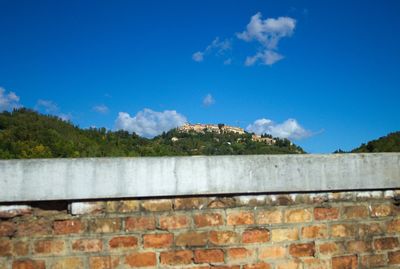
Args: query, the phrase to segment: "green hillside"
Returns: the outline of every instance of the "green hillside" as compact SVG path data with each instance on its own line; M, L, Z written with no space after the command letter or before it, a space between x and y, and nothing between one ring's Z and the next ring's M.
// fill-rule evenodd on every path
M375 140L369 141L369 142L365 144L361 144L358 148L352 150L351 152L355 153L366 152L400 152L400 131L396 132L390 133L387 135L379 138Z
M170 131L152 139L143 138L125 131L109 131L104 128L98 128L82 129L55 116L43 115L28 109L23 108L10 112L0 112L0 159L31 158L95 157L151 156L219 155L254 154L272 154L305 153L302 149L286 139L278 139L274 145L269 145L263 142L256 142L251 140L251 134L240 135L232 133L217 134L213 133L200 134L196 133L182 133L175 130Z

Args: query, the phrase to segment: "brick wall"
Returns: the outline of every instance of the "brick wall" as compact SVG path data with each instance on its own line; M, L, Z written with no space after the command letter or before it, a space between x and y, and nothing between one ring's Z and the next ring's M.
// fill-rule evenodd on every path
M397 200L400 190L391 191L351 192L215 197L193 197L187 198L116 200L89 202L75 202L67 203L45 202L23 207L0 206L0 269L73 269L88 268L92 269L148 267L153 268L240 268L244 269L325 268L340 269L349 268L400 268L400 208Z

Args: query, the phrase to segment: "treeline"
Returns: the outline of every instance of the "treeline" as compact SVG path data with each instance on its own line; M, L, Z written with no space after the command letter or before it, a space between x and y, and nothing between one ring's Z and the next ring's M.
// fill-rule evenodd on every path
M370 152L368 153L379 152L400 152L400 131L396 132L390 133L387 135L379 138L375 140L370 141L365 144L365 143L361 144L358 148L353 149L351 152L355 153Z
M125 131L110 131L103 128L97 128L81 129L70 122L66 122L55 116L43 115L29 109L22 108L13 111L0 113L0 159L43 158L90 157L114 157L137 156L174 156L201 155L276 154L305 153L300 147L293 144L288 139L277 139L275 145L269 145L263 142L256 142L251 140L251 134L240 135L232 133L226 133L222 134L210 133L201 134L197 133L181 133L176 130L172 130L152 139L147 139Z

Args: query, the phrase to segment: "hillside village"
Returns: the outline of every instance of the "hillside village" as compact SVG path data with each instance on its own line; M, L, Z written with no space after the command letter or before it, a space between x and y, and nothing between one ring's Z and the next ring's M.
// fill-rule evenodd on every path
M180 132L187 133L192 132L201 133L203 134L207 132L218 133L216 134L231 133L239 134L241 135L246 134L246 131L242 128L234 126L231 126L223 124L199 124L201 123L193 124L188 123L176 129ZM267 144L272 145L276 143L276 140L271 137L266 137L253 134L251 140L257 142L263 142ZM176 137L175 139L173 138L176 142Z

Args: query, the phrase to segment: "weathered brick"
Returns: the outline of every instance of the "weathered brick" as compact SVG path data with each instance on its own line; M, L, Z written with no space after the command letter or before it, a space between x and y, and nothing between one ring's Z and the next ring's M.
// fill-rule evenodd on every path
M353 219L366 218L368 215L368 210L366 206L347 206L343 208L343 218L348 219Z
M379 238L374 240L374 248L377 250L388 250L393 249L399 247L399 241L397 238L393 237L387 237L385 238Z
M190 232L185 232L180 234L176 236L175 243L178 246L202 246L206 245L208 240L208 236L207 232L202 232L188 231Z
M13 222L5 221L0 221L0 237L5 236L13 236L17 229L15 224Z
M194 253L194 259L195 263L213 263L224 262L224 252L220 249L205 249L203 250L195 250Z
M295 257L314 256L315 252L315 243L314 242L310 243L305 243L291 244L289 247L289 254L294 257Z
M53 223L53 227L55 234L59 235L72 234L76 234L83 233L85 229L85 225L81 221L77 219L72 219L74 220L66 220L56 221Z
M172 211L172 201L169 199L159 199L157 200L146 200L142 202L142 208L147 211L153 211L151 212L160 211Z
M203 214L198 214L194 216L194 222L196 226L196 227L203 228L201 227L218 226L223 225L223 217L221 214L217 213L205 213Z
M82 259L81 258L73 257L69 257L67 258L62 258L58 260L57 260L52 264L51 269L84 269L84 263Z
M14 261L13 260L12 269L46 269L45 264L46 263L42 260L37 260L26 259L22 260L18 260Z
M320 254L325 255L331 255L336 254L340 252L340 247L337 243L333 242L323 242L325 243L321 243L318 247L319 251Z
M390 233L400 233L400 219L396 219L396 220L389 221L387 225L387 232Z
M12 256L12 241L8 239L0 239L0 257L11 256Z
M206 207L208 202L208 199L204 197L197 197L193 198L178 198L174 200L174 209L177 210L183 210L198 209L202 209Z
M14 256L27 256L29 252L29 243L30 239L26 238L23 239L15 241L13 241L13 252Z
M264 262L260 262L258 263L252 264L248 264L243 266L244 269L270 269L272 268L270 264Z
M374 218L383 217L391 216L393 212L392 209L392 205L390 204L373 204L375 205L371 205L370 209L371 213L371 217L376 217Z
M271 232L271 239L273 242L290 241L298 240L299 238L299 236L297 228L284 228L280 229L273 229Z
M171 251L161 252L160 255L160 260L161 264L168 265L177 265L188 264L192 263L193 257L193 252L190 250L179 250L177 251Z
M330 260L326 259L316 258L310 257L308 257L303 259L303 269L323 269L330 268Z
M388 254L388 263L391 264L400 264L400 250L392 252L390 252Z
M137 200L123 200L119 201L108 201L106 204L106 211L109 213L127 213L138 212L140 209L140 202Z
M51 225L50 221L44 219L40 219L36 220L35 219L31 220L28 220L18 224L16 236L27 236L31 237L36 236L50 235L52 232Z
M79 240L74 240L72 243L72 248L74 251L91 252L98 252L102 250L103 249L103 245L101 240L97 239L77 239Z
M153 216L142 216L144 217L138 216L140 217L128 217L125 221L125 230L129 232L133 231L154 230L156 228L155 219Z
M357 269L358 267L357 255L352 255L351 256L347 256L333 257L332 260L332 269Z
M236 201L235 198L231 197L213 197L215 198L210 198L208 206L210 208L228 208L233 207L236 205Z
M355 225L351 224L335 224L331 226L331 236L334 237L352 237L356 235L357 230Z
M254 212L250 211L232 211L227 213L227 225L249 225L254 224Z
M253 228L255 229L249 229L243 232L242 237L242 242L245 243L263 243L269 241L270 237L270 231L267 229L257 228Z
M302 238L307 239L317 239L326 238L328 235L327 225L315 225L313 226L307 226L303 227L302 226L301 233Z
M317 220L333 220L338 219L339 215L339 208L331 207L316 207L314 210L314 219Z
M295 260L288 260L290 261L281 262L277 264L276 269L301 269L301 263L299 261Z
M59 254L63 252L65 247L65 244L63 240L55 240L47 239L45 240L39 240L34 243L34 252L37 254Z
M97 202L74 202L70 203L70 213L73 215L93 215L103 213L105 208L105 202L99 201L95 201Z
M355 241L350 241L346 242L345 246L348 253L360 253L369 252L372 250L371 243L372 242L361 240L353 240Z
M253 250L241 247L237 247L239 248L231 248L227 249L227 257L229 260L236 261L244 261L253 257L255 252Z
M92 220L91 220L89 224L89 231L93 233L114 233L120 231L121 227L121 223L120 219L116 218L97 218Z
M310 222L312 219L312 215L311 210L307 208L308 209L290 209L285 211L285 222L290 223Z
M90 269L117 269L117 268L119 265L119 259L118 257L104 256L93 256L89 258L89 265Z
M259 249L259 258L262 259L277 259L285 257L286 253L286 247L280 246L270 246L266 247L263 247Z
M152 267L156 266L157 262L156 253L154 252L143 252L139 253L133 253L125 257L125 264L129 266L134 268L137 267L147 267L152 266Z
M171 246L173 242L174 238L173 234L169 233L164 233L162 234L145 234L143 237L143 244L145 248L165 248Z
M189 220L187 216L183 215L174 215L172 216L162 216L159 218L160 228L165 230L176 229L186 228L189 227Z
M117 236L110 239L109 244L110 249L129 248L133 248L137 247L138 243L138 239L136 237L132 236Z
M362 223L364 224L359 224L358 234L360 237L371 236L382 235L386 233L386 231L381 225L381 223L370 223L366 224Z
M258 225L259 224L274 224L281 223L282 221L282 212L279 210L267 210L265 211L261 211L257 212L256 217Z
M370 255L366 255L361 257L361 268L372 268L381 267L385 265L386 265L386 258L384 254L374 254Z
M209 240L212 244L217 245L228 245L237 243L239 241L239 237L237 233L233 231L210 231L209 236Z
M11 206L0 206L0 219L4 219L13 218L19 216L28 215L32 213L32 209L30 206L24 205L13 205Z

